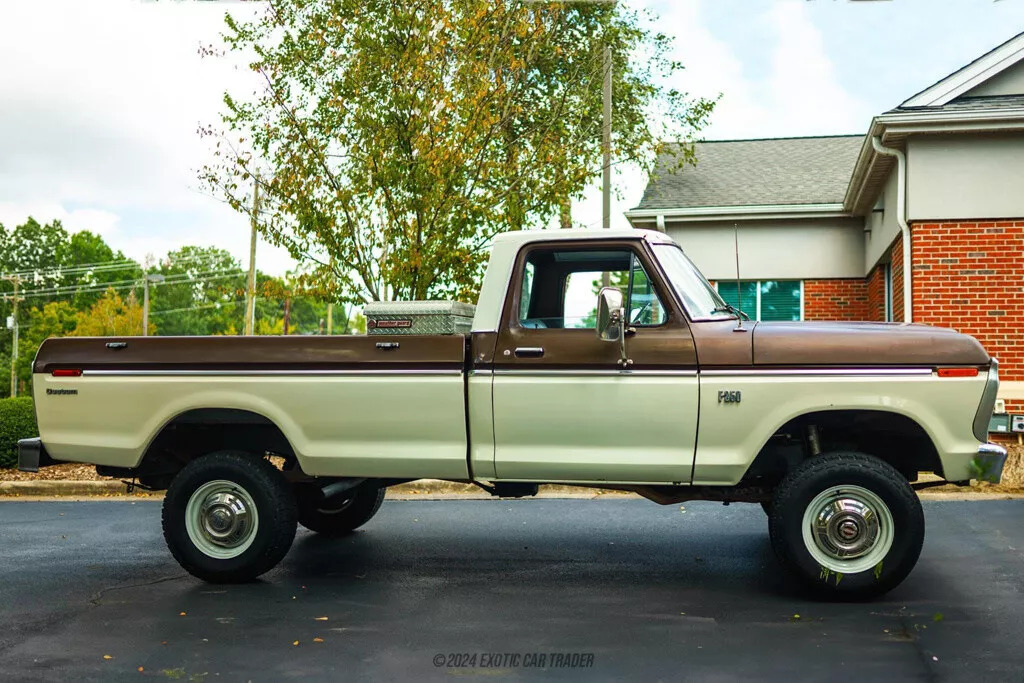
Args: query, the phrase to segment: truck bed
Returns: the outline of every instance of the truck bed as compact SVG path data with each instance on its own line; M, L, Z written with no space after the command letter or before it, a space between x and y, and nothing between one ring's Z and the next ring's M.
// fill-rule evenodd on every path
M306 474L411 478L425 476L459 479L468 477L464 372L466 337L460 336L372 336L58 338L45 341L40 348L34 364L36 410L46 450L53 459L134 468L150 444L167 425L193 411L208 409L251 412L270 420L286 437ZM58 376L79 371L81 376Z

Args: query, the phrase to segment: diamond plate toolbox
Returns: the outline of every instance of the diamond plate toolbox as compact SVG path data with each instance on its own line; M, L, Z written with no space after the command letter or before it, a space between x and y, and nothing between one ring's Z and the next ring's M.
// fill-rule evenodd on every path
M398 301L394 302L371 302L364 307L368 335L443 335L464 334L470 332L475 309L475 305L454 301Z

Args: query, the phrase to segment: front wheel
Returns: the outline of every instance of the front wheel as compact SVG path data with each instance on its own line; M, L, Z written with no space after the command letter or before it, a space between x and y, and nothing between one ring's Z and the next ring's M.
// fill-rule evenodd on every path
M220 452L200 457L187 464L173 479L164 499L162 515L163 532L169 549L181 566L194 576L210 582L239 582L253 579L275 566L290 549L296 530L296 507L291 491L282 474L265 459L244 453Z
M892 466L874 457L857 453L832 453L811 458L789 473L778 486L770 506L769 525L772 546L780 562L796 580L820 596L836 599L865 599L882 595L903 581L917 563L923 543L925 523L919 499L905 478Z
M349 533L369 521L379 510L385 497L385 488L358 487L325 501L319 490L315 489L298 491L296 495L298 504L298 520L301 525L314 532L328 536L341 536Z

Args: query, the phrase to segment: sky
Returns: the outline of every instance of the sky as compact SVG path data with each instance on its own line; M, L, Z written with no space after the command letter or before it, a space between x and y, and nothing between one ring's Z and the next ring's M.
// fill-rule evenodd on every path
M132 258L158 257L186 243L225 247L247 264L249 236L248 220L203 191L196 170L210 159L208 144L197 135L198 126L217 122L225 89L243 92L253 84L248 75L227 60L200 57L198 46L218 42L225 11L241 15L255 10L249 3L139 0L0 0L0 169L0 223L12 228L30 215L43 222L59 218L70 231L90 229ZM873 116L891 108L1024 29L1024 0L627 0L630 5L656 13L658 29L676 38L675 56L687 67L670 84L695 96L722 97L702 137L716 139L863 133ZM624 169L615 174L612 227L629 227L622 213L639 202L646 181L641 171ZM595 185L572 211L577 224L597 228L601 223L600 190ZM260 243L257 260L260 269L280 275L294 265L285 251Z

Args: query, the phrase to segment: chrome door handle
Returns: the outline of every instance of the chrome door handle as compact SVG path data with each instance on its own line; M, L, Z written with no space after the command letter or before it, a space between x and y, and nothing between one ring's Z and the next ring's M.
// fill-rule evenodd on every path
M541 347L517 347L514 351L515 356L519 358L538 358L544 356L544 349Z

